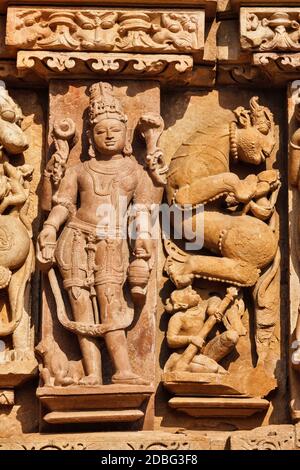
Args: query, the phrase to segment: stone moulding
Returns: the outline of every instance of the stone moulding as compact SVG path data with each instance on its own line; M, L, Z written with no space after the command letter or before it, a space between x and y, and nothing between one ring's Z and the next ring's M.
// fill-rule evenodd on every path
M0 439L0 450L120 450L223 450L227 449L234 450L299 450L299 426L287 425L270 425L248 431L237 431L226 433L221 437L219 432L204 432L206 433L182 431L177 433L153 431L126 432L126 436L122 433L92 433L80 434L76 433L55 435L43 435L29 434L17 437Z
M43 406L43 421L49 424L54 424L96 422L134 422L144 417L143 403L147 402L153 391L153 387L137 386L105 385L107 386L91 387L84 389L75 386L65 388L51 387L41 387L37 389L37 394Z
M238 431L232 434L230 438L230 450L291 450L298 448L296 438L297 432L297 428L290 425L284 425L278 426L273 425L254 429L250 431Z
M28 51L19 51L17 55L17 64L18 76L26 78L30 72L32 72L46 82L53 78L93 78L97 76L113 77L117 75L123 78L132 77L140 79L154 79L159 81L163 84L199 86L213 86L215 76L214 65L206 65L193 67L193 57L185 55L170 55L164 54L159 56L152 54L143 55L137 54L122 54L110 53L109 55L101 53Z
M54 436L49 436L32 434L12 439L7 438L0 440L0 450L99 450L173 450L208 450L214 445L213 440L203 435L188 433L183 432L179 434L169 432L149 431L141 432L126 432L126 434L117 432L76 434L72 433L72 435L62 434Z
M260 51L300 51L300 24L299 20L300 8L260 8L241 8L240 13L240 40L242 49L248 49Z
M284 86L289 81L294 80L299 78L300 64L300 53L293 53L289 54L279 53L255 53L253 56L253 62L254 66L258 68L268 77L268 81L272 83L276 86Z
M258 398L214 397L199 397L177 396L170 399L168 403L171 408L193 417L200 418L208 417L213 418L235 417L242 418L246 418L253 415L253 414L267 410L269 406L269 402L266 400Z
M217 4L217 0L159 0L161 1L153 0L146 1L144 0L102 0L101 5L110 7L115 5L116 7L133 5L135 7L139 5L143 6L148 5L151 7L152 5L157 6L158 4L164 7L170 7L172 8L177 7L184 8L193 7L205 9L205 13L208 18L214 18L216 13ZM40 4L44 6L48 5L53 6L53 4L67 6L75 6L79 5L81 7L85 5L89 6L99 6L99 0L94 0L40 0ZM7 0L0 0L0 13L5 13L7 9L9 1ZM35 3L31 0L14 0L14 5L23 5Z
M205 15L204 10L153 10L107 9L99 8L95 9L59 8L41 8L37 9L29 7L19 8L9 7L7 15L7 29L6 44L10 47L16 49L45 50L102 51L117 52L138 52L197 53L204 49L204 31Z

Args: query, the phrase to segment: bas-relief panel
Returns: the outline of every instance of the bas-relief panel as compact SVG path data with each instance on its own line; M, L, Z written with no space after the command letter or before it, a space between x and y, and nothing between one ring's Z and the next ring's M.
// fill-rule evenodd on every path
M260 396L269 399L271 403L258 413L250 416L246 420L240 416L223 419L219 416L215 417L219 429L251 427L269 423L278 423L287 418L288 409L281 406L282 400L286 399L285 378L285 351L280 343L287 335L287 326L282 312L286 311L288 303L288 293L286 285L287 257L283 256L280 263L281 269L281 285L277 276L269 293L273 301L266 301L265 308L259 313L259 309L251 297L254 290L250 287L240 289L240 320L237 325L231 316L231 322L239 333L238 341L229 349L220 362L221 368L207 360L202 354L198 361L202 372L207 372L207 367L212 368L211 372L223 373L222 368L229 371L229 375L223 375L224 382L238 388L243 388L249 396ZM238 95L229 89L204 93L170 93L162 96L162 113L166 126L161 141L167 163L171 162L169 175L172 171L172 158L185 141L191 146L196 132L199 137L194 147L194 161L190 165L190 171L194 171L194 182L197 178L195 166L199 154L207 152L207 148L211 149L206 162L221 149L224 154L230 152L230 123L235 120L233 111L242 106L247 110L251 109L251 99L254 95L248 90L240 90ZM193 289L180 285L176 287L166 276L162 282L159 328L160 355L157 359L157 375L170 363L170 354L176 351L171 336L175 331L183 335L177 320L173 320L172 330L167 329L171 318L184 316L182 309L175 309L175 315L170 307L173 303L185 304L190 300L200 315L201 305L198 298L196 303L196 293L200 294L203 305L212 291L223 300L226 293L226 284L208 281L200 278L186 284L192 285ZM287 160L284 156L280 143L284 137L284 94L281 95L281 102L273 99L272 93L260 92L258 98L259 106L267 107L273 115L274 123L274 141L265 164L255 166L230 160L230 171L236 173L241 179L252 173L258 174L266 170L279 170L281 184L277 204L280 221L280 248L287 249L285 197L287 186ZM159 417L157 421L163 426L174 426L181 425L197 429L200 425L209 428L212 424L200 410L193 411L194 415L200 417L200 421L180 413L174 419L174 412L167 411L166 402L174 393L183 397L188 394L186 380L193 381L191 377L183 379L182 372L174 374L170 384L164 373L163 379L169 392L161 391L162 399L158 399ZM188 391L191 396L216 396L216 392L200 389L198 385ZM168 404L182 411L186 405L172 405L172 398ZM262 318L268 319L270 325L258 326L257 322L263 323ZM161 259L161 269L166 271L166 265ZM183 147L182 155L188 154L187 147ZM219 333L229 330L223 325ZM194 381L202 379L200 374ZM214 339L211 333L207 339ZM204 406L198 403L194 408ZM173 349L167 348L170 342ZM242 235L242 223L239 228ZM186 305L182 308L187 313ZM211 417L216 413L212 410ZM164 257L168 254L164 250Z

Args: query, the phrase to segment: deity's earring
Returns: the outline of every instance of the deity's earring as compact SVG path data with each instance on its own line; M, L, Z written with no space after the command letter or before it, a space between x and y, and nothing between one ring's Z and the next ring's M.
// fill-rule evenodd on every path
M88 150L88 154L89 158L95 158L96 154L95 153L94 147L92 143L92 137L90 131L87 131L88 143L89 145Z
M127 142L125 145L124 150L123 148L123 153L125 157L127 156L131 156L133 152L132 146L130 142Z

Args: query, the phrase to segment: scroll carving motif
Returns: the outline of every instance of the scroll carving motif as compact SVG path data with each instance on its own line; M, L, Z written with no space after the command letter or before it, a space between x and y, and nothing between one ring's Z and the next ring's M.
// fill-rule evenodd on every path
M99 9L95 10L55 9L10 8L8 15L9 24L7 40L8 45L27 49L62 50L118 51L159 52L197 52L204 48L204 11L143 11Z
M165 54L159 58L155 55L147 55L141 56L129 54L117 54L111 53L107 56L103 54L90 52L64 52L62 53L38 51L19 51L17 58L17 65L20 76L24 76L28 72L32 70L42 77L48 78L57 77L76 77L80 76L91 77L101 74L110 76L115 75L127 77L134 76L141 79L147 79L154 78L163 82L183 84L192 80L195 74L193 71L193 58L185 55L169 55Z

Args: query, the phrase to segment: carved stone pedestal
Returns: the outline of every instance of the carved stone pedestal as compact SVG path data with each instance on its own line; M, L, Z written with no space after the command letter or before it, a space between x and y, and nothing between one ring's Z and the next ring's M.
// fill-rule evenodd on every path
M248 417L258 412L267 410L269 406L269 402L266 400L258 398L239 398L235 397L231 398L221 397L174 397L168 401L170 407L180 412L186 413L190 416L199 418L208 417L240 417L238 418Z
M0 406L3 405L11 406L14 405L14 387L18 387L28 380L36 375L37 371L37 361L33 356L31 360L18 361L8 362L0 365Z
M230 376L222 376L215 374L196 374L197 376L188 372L168 372L163 375L165 389L176 395L168 401L169 407L194 417L224 417L228 416L235 417L247 417L261 411L267 410L269 406L268 400L256 397L250 397L243 390L242 382L239 389L234 383Z
M201 374L196 374L187 372L168 372L163 375L164 387L171 392L177 395L213 396L228 395L242 396L245 395L242 390L233 385L233 381L226 377L215 374L209 374L205 373Z
M42 405L42 410L43 420L49 424L78 423L130 422L136 421L144 417L144 408L153 392L153 388L148 386L128 385L113 385L83 387L79 386L61 387L42 387L38 388L37 393Z

